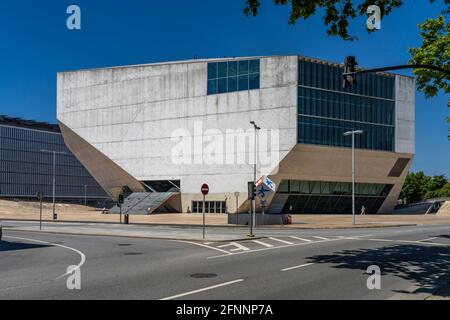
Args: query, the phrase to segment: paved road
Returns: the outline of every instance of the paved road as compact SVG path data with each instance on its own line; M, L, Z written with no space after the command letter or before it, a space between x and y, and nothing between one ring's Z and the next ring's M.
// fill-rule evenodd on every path
M344 230L258 230L257 234L266 238L238 242L189 242L127 238L39 234L30 232L6 231L4 235L6 242L0 243L0 299L237 299L381 299L398 298L418 287L425 287L425 293L442 281L442 277L448 276L450 268L450 226ZM368 290L366 269L372 265L378 265L382 271L382 290ZM82 290L68 290L66 284L68 278L65 274L69 265L80 266ZM241 229L210 228L210 232L229 232L242 233Z

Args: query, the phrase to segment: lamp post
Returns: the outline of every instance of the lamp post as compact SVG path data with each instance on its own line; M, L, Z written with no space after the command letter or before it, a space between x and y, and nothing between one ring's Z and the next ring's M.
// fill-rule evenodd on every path
M353 225L356 225L356 217L355 196L355 135L361 135L365 132L361 130L356 130L354 131L349 131L344 133L344 137L351 136L352 136L352 207Z
M254 133L255 131L254 138L255 146L254 159L254 185L256 189L257 173L257 137L258 131L262 129L257 125L255 121L251 121L250 123L254 128ZM253 236L253 229L256 225L256 196L254 193L252 201L252 208L251 227L251 231L250 236Z
M52 195L53 201L53 220L55 220L55 216L56 196L56 155L67 155L67 152L60 152L53 150L48 150L42 149L41 151L42 153L46 153L53 154L53 188L52 186L53 192L52 190L53 197Z

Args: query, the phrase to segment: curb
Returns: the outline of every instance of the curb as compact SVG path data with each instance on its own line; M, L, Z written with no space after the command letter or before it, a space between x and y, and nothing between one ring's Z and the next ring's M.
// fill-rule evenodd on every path
M275 229L298 230L330 230L353 229L365 229L384 228L407 227L412 227L423 226L420 224L416 224L413 223L409 224L376 225L358 225L338 226L316 227L308 227L292 225L271 225L257 227L257 229L262 230L266 229L271 230ZM159 223L130 223L131 226L144 226L155 227L159 226L163 227L184 228L201 228L204 226L200 224L181 224ZM42 220L42 222L49 223L72 223L97 224L116 225L120 225L119 223L106 221L107 222L95 221L80 221L66 220L53 222L53 220ZM244 229L249 228L249 226L237 225L222 225L206 225L207 228L229 228ZM39 222L39 220L33 219L3 219L4 221L23 222ZM444 225L442 224L430 224L430 226L437 225Z

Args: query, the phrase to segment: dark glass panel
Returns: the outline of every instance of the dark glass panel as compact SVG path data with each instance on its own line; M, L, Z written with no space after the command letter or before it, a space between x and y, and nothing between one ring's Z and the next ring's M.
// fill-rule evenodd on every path
M221 78L223 79L218 79L218 87L217 92L220 93L224 93L228 92L228 79L226 78Z
M249 76L247 75L243 76L239 76L238 82L239 81L238 85L238 89L241 90L248 90L249 88Z
M259 73L260 71L260 60L250 60L249 65L249 73Z
M257 74L250 74L249 79L249 88L250 90L255 89L259 89L260 85L260 77L259 73L255 73Z
M229 77L233 77L237 76L238 70L238 65L237 61L231 61L229 62L228 63L228 75Z
M218 64L216 63L208 63L208 80L217 78L217 72Z
M228 75L228 63L226 62L222 62L218 64L218 78L226 78Z
M208 95L215 94L217 93L217 80L213 79L215 80L208 80Z
M238 71L239 75L245 75L249 73L249 62L248 60L246 61L239 61L239 67Z
M238 90L238 78L236 77L231 77L229 78L228 79L228 92L234 92Z

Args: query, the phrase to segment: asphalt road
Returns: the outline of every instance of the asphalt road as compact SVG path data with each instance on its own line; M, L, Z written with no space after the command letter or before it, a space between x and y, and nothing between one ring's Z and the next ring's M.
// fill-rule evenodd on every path
M246 299L386 299L402 297L406 293L419 288L426 294L450 275L450 226L397 228L345 230L257 230L257 234L266 237L255 241L233 242L189 242L96 236L76 236L14 231L4 231L4 239L0 244L0 299L191 299L195 300L222 299L239 300ZM81 290L68 290L66 282L69 277L66 273L69 265L79 266L81 273ZM381 290L368 290L367 285L367 267L377 265L381 270ZM210 228L209 232L225 232L223 228ZM230 232L243 232L239 228ZM191 232L199 232L194 227Z

